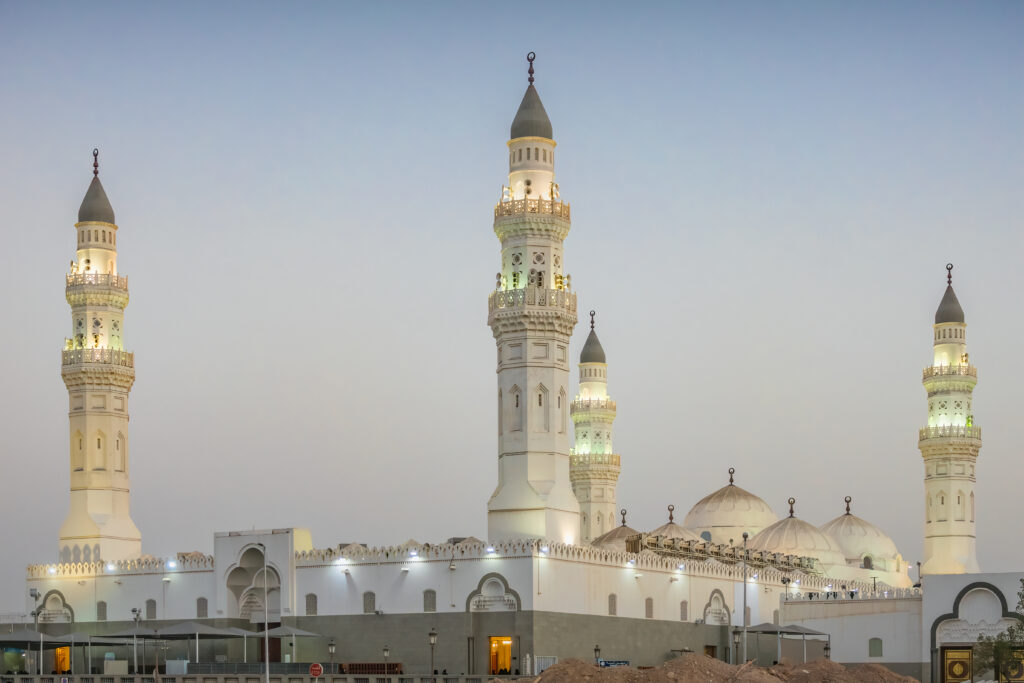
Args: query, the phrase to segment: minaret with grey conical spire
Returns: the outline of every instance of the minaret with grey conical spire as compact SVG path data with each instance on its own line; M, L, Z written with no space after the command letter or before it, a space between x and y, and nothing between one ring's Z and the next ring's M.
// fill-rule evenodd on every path
M579 506L570 484L568 419L569 341L577 320L575 295L569 289L568 276L563 276L563 243L570 229L569 205L559 201L554 176L554 147L551 125L533 82L533 53L529 53L529 85L510 129L508 182L494 211L494 231L501 243L501 269L488 302L488 321L497 345L497 389L499 482L488 503L488 534L491 541L522 538L542 538L573 544L579 539Z
M607 393L607 367L606 356L595 330L595 311L591 311L590 332L580 356L579 367L579 393L571 405L570 410L575 432L575 444L571 456L570 473L573 489L581 508L581 541L586 543L607 533L615 524L617 483L620 473L620 456L613 451L612 426L616 413L616 405Z
M925 465L925 521L923 574L978 573L975 543L975 467L981 444L981 429L973 423L972 394L977 381L977 369L970 363L967 351L965 317L951 284L953 264L947 264L947 287L936 313L933 328L933 365L923 371L923 381L928 400L928 426L919 431L919 446Z
M93 150L93 178L82 201L76 222L77 252L66 279L66 299L71 307L72 336L66 340L62 356L62 377L69 394L70 501L68 514L59 531L59 560L65 563L84 563L130 559L141 555L141 535L130 515L130 469L128 427L128 396L134 382L134 355L124 349L124 311L129 299L127 279L117 272L117 231L113 210L98 176L98 150Z

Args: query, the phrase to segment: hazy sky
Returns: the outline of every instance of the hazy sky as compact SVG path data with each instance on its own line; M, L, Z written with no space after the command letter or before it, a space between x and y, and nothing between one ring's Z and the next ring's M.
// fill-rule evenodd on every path
M0 398L3 434L0 506L6 540L0 563L0 611L24 610L24 565L54 560L68 496L67 401L58 354L72 325L62 279L75 248L74 222L91 174L91 149L100 147L101 176L119 223L119 267L131 282L124 341L136 355L137 380L130 399L133 512L147 554L212 550L213 531L293 525L310 527L319 548L350 540L374 544L486 534L486 502L497 481L494 341L486 324L487 298L500 264L491 211L506 178L508 129L526 85L525 53L536 50L537 85L559 143L558 181L574 215L564 258L583 312L595 307L618 411L614 441L623 465L617 496L633 527L649 530L727 482L727 469L780 513L795 495L797 515L819 525L841 513L848 494L856 513L888 530L909 562L921 559L923 470L916 434L927 418L920 370L931 362L931 320L943 292L947 260L967 318L970 359L980 368L974 415L985 436L978 467L978 548L983 571L1024 567L1020 529L1021 455L1020 408L1024 224L1024 4L1017 2L546 3L26 3L1 2L0 7L0 161L6 266L0 272L7 326ZM582 320L572 341L577 355L585 337Z

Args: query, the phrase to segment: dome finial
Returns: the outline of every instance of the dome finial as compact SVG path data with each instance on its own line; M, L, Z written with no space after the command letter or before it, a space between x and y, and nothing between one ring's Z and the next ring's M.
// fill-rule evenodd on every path
M849 496L845 496L844 500L846 504L846 515L850 515L851 513L850 503L852 502L852 498Z
M790 507L789 512L789 517L794 517L794 504L795 506L796 499L792 497L791 496L788 500L788 502Z
M728 471L729 475L729 485L734 485L734 478L735 468L730 467Z
M951 286L952 275L951 274L953 267L953 263L946 263L947 277L947 284Z
M674 504L669 504L667 510L668 508L669 516L669 523L673 523L674 519L674 510L675 508Z
M620 513L622 517L622 526L626 526L626 518L627 510L623 507L620 511Z
M94 177L98 177L98 166L99 168L98 160L98 156L99 152L98 148L94 148L92 153L94 158L93 167Z
M528 81L531 86L534 82L534 70L533 63L536 57L535 53L531 51L527 54L527 59L529 63L528 76L529 74Z
M591 309L590 314L590 329L594 331L595 323L595 317L596 311Z

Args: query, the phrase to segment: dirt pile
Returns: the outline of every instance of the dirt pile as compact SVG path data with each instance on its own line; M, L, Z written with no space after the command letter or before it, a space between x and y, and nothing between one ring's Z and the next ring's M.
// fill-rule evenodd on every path
M573 683L583 681L594 683L686 683L691 682L724 683L777 683L781 681L800 683L911 683L915 680L899 675L877 664L870 664L848 667L826 660L818 660L802 664L783 663L770 668L759 668L750 663L740 666L731 665L713 658L691 653L670 661L659 667L641 670L628 667L600 668L590 663L575 659L565 660L545 670L537 679L537 683Z

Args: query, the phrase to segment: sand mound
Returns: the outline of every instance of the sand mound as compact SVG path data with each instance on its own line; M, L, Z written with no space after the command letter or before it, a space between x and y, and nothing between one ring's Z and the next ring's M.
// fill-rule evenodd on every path
M901 676L877 664L868 664L849 667L827 660L818 660L804 664L783 663L769 669L756 667L752 663L736 666L702 655L691 653L670 661L659 667L641 670L629 667L613 668L599 668L593 664L576 659L562 661L544 671L538 679L538 683L568 683L580 681L595 683L677 683L697 682L720 683L777 683L782 680L796 683L912 683L915 679Z

